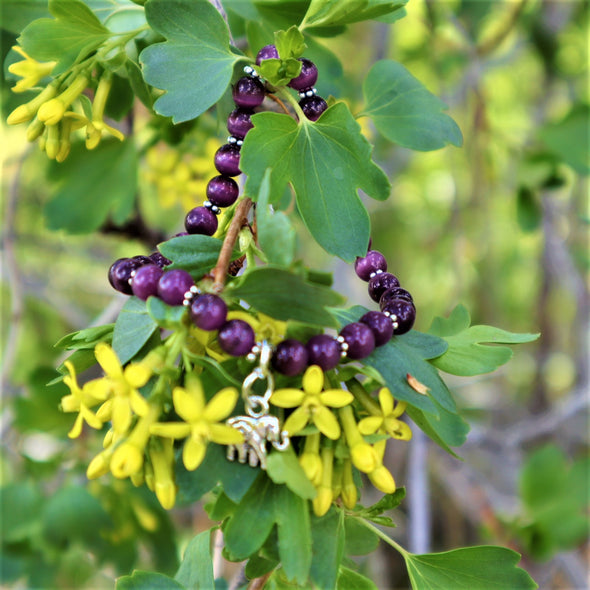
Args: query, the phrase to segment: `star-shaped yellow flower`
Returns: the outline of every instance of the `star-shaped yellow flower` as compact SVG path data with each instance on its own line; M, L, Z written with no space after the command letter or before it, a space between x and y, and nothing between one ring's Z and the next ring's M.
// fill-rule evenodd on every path
M407 405L405 402L399 402L395 405L394 399L388 388L382 388L379 392L379 402L381 410L380 414L367 417L362 419L358 424L359 431L364 435L374 434L378 431L386 433L393 438L404 440L410 440L413 435L409 426L398 418L404 412Z
M25 59L11 64L8 68L9 72L21 77L21 78L12 89L13 92L18 93L28 90L36 86L41 79L50 74L57 62L53 61L47 62L40 62L30 57L20 46L13 46L12 50L21 55Z
M219 423L227 418L231 413L238 399L238 392L235 388L229 387L220 390L207 404L200 380L194 377L187 384L187 388L177 387L173 390L173 404L176 412L185 422L176 422L158 423L151 426L150 433L161 437L177 439L187 438L183 448L183 463L190 472L199 466L205 455L207 443L211 441L220 444L238 444L244 441L242 433L228 425Z
M341 408L349 404L354 400L350 392L339 389L333 389L322 391L324 383L324 376L320 366L313 365L306 370L302 382L303 390L288 388L276 390L270 399L271 403L276 406L286 408L297 408L288 418L285 423L284 428L290 435L294 435L301 431L309 423L314 424L324 435L333 440L338 439L341 431L340 426L335 416L327 407Z

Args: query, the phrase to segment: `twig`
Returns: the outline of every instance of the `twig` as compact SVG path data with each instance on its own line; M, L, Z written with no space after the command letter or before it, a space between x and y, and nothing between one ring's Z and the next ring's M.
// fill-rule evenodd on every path
M233 217L223 242L219 257L216 265L212 272L214 280L213 290L218 293L222 291L224 287L231 259L232 253L240 231L253 204L252 200L246 196L237 206Z
M288 109L281 99L279 98L275 95L271 93L267 94L267 97L277 103L281 108L284 112L286 114L292 116L292 114Z
M271 575L272 575L273 571L271 571L258 578L253 579L249 585L247 590L262 590L266 584Z

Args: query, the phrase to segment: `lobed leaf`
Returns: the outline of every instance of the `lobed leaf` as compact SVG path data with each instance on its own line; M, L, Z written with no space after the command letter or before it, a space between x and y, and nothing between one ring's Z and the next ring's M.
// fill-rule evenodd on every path
M312 516L312 546L313 554L310 574L310 578L318 588L327 589L334 588L339 574L339 569L344 553L345 539L344 512L332 507L327 514L321 517Z
M312 0L305 16L302 24L309 27L315 26L326 27L339 26L384 16L402 10L408 0L358 0L346 2L339 0Z
M184 587L199 590L206 590L214 588L213 567L211 549L211 530L207 530L195 536L188 545L183 555L183 559L174 579Z
M145 302L135 297L130 297L121 310L115 324L113 335L112 346L122 365L132 359L141 349L159 326L148 313Z
M183 269L190 273L196 281L211 271L216 264L222 245L222 241L218 239L203 235L188 235L176 237L158 245L159 251L173 263L166 268L169 269Z

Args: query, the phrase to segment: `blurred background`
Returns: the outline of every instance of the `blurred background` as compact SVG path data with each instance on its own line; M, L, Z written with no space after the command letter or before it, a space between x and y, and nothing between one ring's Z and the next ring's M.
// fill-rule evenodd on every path
M418 435L410 445L390 446L387 459L399 485L407 485L408 496L395 515L394 537L413 552L434 552L473 544L502 544L523 553L523 565L543 589L588 588L588 468L589 169L588 3L581 0L447 1L409 0L406 18L392 26L377 21L351 26L346 35L322 40L324 60L317 86L321 96L346 97L354 114L362 109L362 79L373 62L386 57L398 61L446 103L462 131L465 145L422 154L391 145L376 133L366 118L359 120L394 188L387 202L365 201L372 218L373 247L384 253L391 269L414 296L418 311L416 329L426 332L435 316L446 316L459 302L467 305L474 324L489 324L515 332L541 332L540 340L516 348L512 361L492 374L471 378L445 377L472 428L458 461ZM135 568L174 572L183 543L207 523L200 508L179 508L166 515L150 494L108 476L87 484L84 472L101 443L92 433L72 444L66 437L72 419L57 410L65 386L46 387L66 353L53 345L68 332L114 321L124 299L113 292L105 275L115 258L153 252L156 243L181 230L185 211L201 199L213 171L212 156L226 137L214 114L174 128L167 119L152 118L140 104L119 125L127 135L133 127L137 149L132 165L88 186L93 164L76 146L67 161L58 165L26 141L24 127L2 127L2 404L0 461L3 545L0 584L16 588L110 588L114 577ZM348 296L349 303L367 305L366 291L350 267L317 250L299 228L300 253L309 266L334 272L335 288ZM401 557L382 546L363 566L381 589L409 587ZM134 197L127 221L116 224L92 206L92 196L129 190ZM2 119L24 99L9 90L15 81L3 68ZM3 62L18 35L16 30L2 30ZM66 178L79 178L66 188ZM377 500L367 492L363 501Z

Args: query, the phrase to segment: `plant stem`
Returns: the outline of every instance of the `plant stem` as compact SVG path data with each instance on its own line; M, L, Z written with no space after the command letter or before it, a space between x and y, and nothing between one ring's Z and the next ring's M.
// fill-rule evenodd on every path
M291 115L291 113L286 106L282 100L274 94L267 94L268 98L272 100L278 104L284 112L285 114L290 115Z
M247 197L240 202L236 208L235 213L224 239L220 253L215 267L212 272L214 281L213 286L213 291L219 293L223 290L227 276L233 250L239 235L240 230L253 204L251 199Z
M390 537L383 532L373 524L367 520L359 516L358 521L374 533L388 544L397 550L404 558L408 555L408 551L407 551L400 545Z

